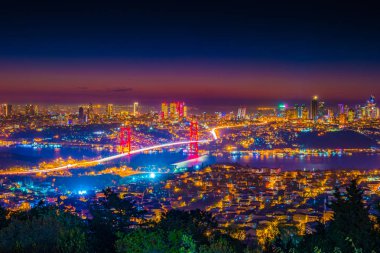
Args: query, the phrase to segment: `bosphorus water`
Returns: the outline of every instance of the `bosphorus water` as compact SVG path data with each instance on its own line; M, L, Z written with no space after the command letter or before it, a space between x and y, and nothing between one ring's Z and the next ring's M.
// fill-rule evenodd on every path
M254 167L281 168L282 170L325 169L376 169L380 168L380 153L354 153L350 155L333 155L329 156L321 155L314 156L310 155L278 156L270 156L247 154L233 154L226 153L221 156L208 155L205 159L199 160L195 159L185 165L190 167L195 166L201 167L218 163L237 163L246 166ZM0 169L6 169L13 166L31 167L35 166L44 161L51 161L60 157L66 159L70 157L76 159L92 159L111 155L116 153L108 150L99 150L81 147L41 148L37 148L29 146L0 147ZM186 161L189 157L179 149L173 153L168 151L158 152L154 152L138 154L118 160L110 164L110 166L126 165L135 169L140 167L163 168L169 168L175 163Z

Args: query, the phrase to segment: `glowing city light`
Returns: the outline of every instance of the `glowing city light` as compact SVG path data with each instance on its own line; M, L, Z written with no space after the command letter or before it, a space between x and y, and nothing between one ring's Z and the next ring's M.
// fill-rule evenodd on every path
M87 191L85 190L79 190L78 193L79 195L83 195L87 194Z

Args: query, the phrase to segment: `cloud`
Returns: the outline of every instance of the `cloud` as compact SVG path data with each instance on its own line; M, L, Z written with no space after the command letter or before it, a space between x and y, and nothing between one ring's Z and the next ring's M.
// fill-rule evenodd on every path
M113 88L115 89L110 89L111 92L129 92L133 90L132 88Z

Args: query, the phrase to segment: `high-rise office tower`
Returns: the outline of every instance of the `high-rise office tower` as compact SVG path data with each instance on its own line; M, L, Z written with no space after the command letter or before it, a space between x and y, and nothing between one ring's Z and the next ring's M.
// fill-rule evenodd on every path
M282 103L278 105L277 112L277 116L280 117L285 117L286 109L287 109L287 105L283 103Z
M170 118L176 118L177 116L177 106L176 102L171 102L169 106L169 112Z
M84 118L84 108L83 107L79 107L78 119L79 118L80 119Z
M325 105L325 102L321 101L319 101L318 104L317 114L317 118L322 118L326 116L327 114L327 109Z
M169 108L168 103L164 102L161 105L161 119L167 119L169 114Z
M354 109L350 108L348 111L347 118L348 122L353 122L355 118L355 113Z
M113 114L113 104L108 104L107 107L107 114L108 118L111 118Z
M139 105L139 103L138 102L134 102L133 107L133 113L134 117L137 117L139 112L138 111L139 107L138 109Z
M376 107L375 97L372 94L370 98L367 102L366 109L366 117L370 119L375 119L379 118L379 111L378 107Z
M183 102L176 102L176 113L178 117L183 117L184 115L184 111L185 103Z
M245 119L246 115L246 108L244 107L240 108L238 108L237 118L240 119Z
M90 103L87 110L87 118L88 120L92 120L94 117L94 111L92 103Z
M303 113L305 109L306 108L304 104L301 105L295 104L294 108L296 111L297 117L298 119L302 119L303 117Z
M83 107L79 107L78 118L78 119L80 123L84 123L86 118L84 111L84 108Z
M297 118L301 118L302 116L302 110L300 108L302 107L297 104L294 105L294 106L294 110L295 109L297 114Z
M305 109L307 112L307 109L305 105L306 104L302 104L299 108L298 113L298 118L304 118L303 116L304 114Z
M169 117L172 119L177 119L188 116L187 115L187 107L185 106L185 102L180 102L176 101L178 102L172 102L168 103L164 102L161 104L161 118L164 119L168 118Z
M6 104L2 104L1 107L1 114L2 116L6 116L6 109L7 105Z
M3 116L7 117L11 116L13 112L12 109L12 105L10 104L3 104L2 106L3 112Z
M310 119L315 120L313 121L317 120L318 112L318 97L316 96L314 96L311 102L310 113Z

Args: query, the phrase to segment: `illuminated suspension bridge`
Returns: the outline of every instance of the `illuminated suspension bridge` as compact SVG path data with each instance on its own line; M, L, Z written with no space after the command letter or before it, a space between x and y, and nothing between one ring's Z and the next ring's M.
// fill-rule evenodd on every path
M175 146L190 145L189 151L194 153L198 153L198 144L203 143L207 143L217 139L216 130L226 128L237 127L239 126L228 126L218 127L214 128L210 131L214 139L208 139L198 140L198 126L197 122L191 122L190 129L190 140L186 141L173 142L164 144L155 145L134 150L130 150L131 132L130 128L121 128L121 137L124 137L120 142L128 148L127 152L95 160L79 162L53 168L41 169L37 169L14 171L1 171L0 175L23 175L41 173L57 172L71 169L92 166L100 164L127 156L140 153L147 151Z

